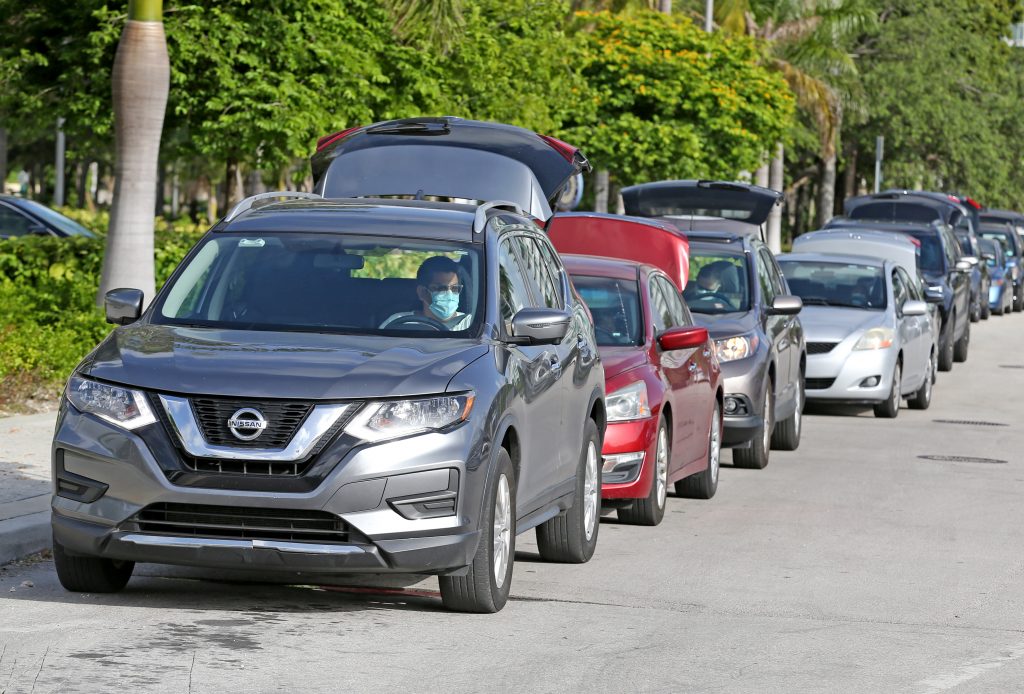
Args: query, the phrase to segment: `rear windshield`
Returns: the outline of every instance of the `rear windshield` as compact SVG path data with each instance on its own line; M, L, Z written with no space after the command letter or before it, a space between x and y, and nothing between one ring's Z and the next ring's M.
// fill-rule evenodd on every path
M921 243L918 257L919 267L924 272L941 274L945 272L945 254L938 233L925 231L913 232L905 232Z
M84 227L80 224L61 214L41 204L31 200L22 200L20 204L24 206L28 211L50 224L69 236L81 236L89 238L95 238L95 234Z
M941 219L941 215L934 209L928 206L911 204L904 202L875 202L858 206L849 212L848 218L857 219L917 222L932 222Z
M643 343L643 321L636 281L580 275L572 275L572 281L577 291L590 310L593 317L597 344L601 346L618 346L639 345Z
M886 290L882 267L843 263L813 261L801 261L780 259L779 263L792 293L800 297L805 305L813 305L878 310L886 308Z
M154 322L215 328L397 335L415 334L419 337L466 337L476 333L481 322L482 260L478 247L445 241L290 232L286 233L211 234L190 256L162 297Z
M717 314L748 311L750 306L750 288L748 280L747 259L744 254L709 251L691 246L689 279L683 294L691 312L707 314Z

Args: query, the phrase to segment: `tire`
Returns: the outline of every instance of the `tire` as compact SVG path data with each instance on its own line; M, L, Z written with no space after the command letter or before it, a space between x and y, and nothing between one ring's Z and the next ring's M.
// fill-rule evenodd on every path
M54 562L59 581L66 590L74 592L95 593L114 593L124 589L132 575L136 563L129 561L123 561L97 557L69 554L54 537L53 542Z
M720 409L716 401L708 438L708 467L704 470L674 483L676 494L681 497L707 500L713 498L717 490L720 466L722 421Z
M955 343L954 350L954 361L958 363L962 363L967 361L970 341L970 324L968 323L965 327L964 333L959 340Z
M942 372L952 371L954 359L954 350L953 331L955 324L955 313L952 313L949 320L943 324L940 332L939 349L938 370Z
M1013 296L1011 300L1011 312L1020 312L1024 306L1024 287L1014 287Z
M793 415L775 425L771 440L771 448L775 450L788 451L794 451L798 449L800 443L802 428L802 412L805 402L804 378L801 374L798 385L796 409Z
M601 440L597 426L593 420L588 419L585 429L584 442L577 474L575 499L572 507L564 513L549 520L537 527L536 536L540 556L547 561L567 563L584 563L590 560L596 548L600 524L601 490L600 461Z
M770 441L774 420L773 416L774 408L773 388L770 380L765 389L763 399L763 421L749 447L733 449L733 465L740 468L753 469L762 469L766 467L769 461Z
M902 399L901 390L901 386L902 372L901 365L898 361L893 372L893 381L891 387L890 392L885 401L879 403L874 406L874 413L877 418L887 418L894 419L898 416L900 405Z
M920 410L926 410L930 407L933 389L933 378L936 362L934 352L929 357L926 376L922 385L908 401L908 405L911 409Z
M618 510L617 515L619 520L626 523L648 526L658 526L662 521L664 516L667 497L668 469L671 458L671 445L665 420L663 416L659 419L656 442L657 441L651 490L647 497L642 499L637 499L629 506Z
M990 304L987 299L981 302L980 316L981 320L987 320L990 318L991 312ZM985 296L988 296L987 292Z
M483 532L468 573L463 576L440 576L438 580L443 604L447 609L460 612L483 613L494 613L500 611L506 603L510 592L513 570L516 532L515 475L508 452L503 447L498 453L495 463L495 473L490 481L482 521Z
M972 302L969 313L969 322L974 323L979 321L981 317L980 299Z

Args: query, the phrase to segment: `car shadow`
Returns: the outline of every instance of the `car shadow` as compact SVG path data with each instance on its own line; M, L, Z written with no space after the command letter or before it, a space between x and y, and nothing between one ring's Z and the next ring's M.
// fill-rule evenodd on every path
M804 414L809 415L840 417L874 417L873 410L873 406L869 404L835 404L823 402L809 402L805 404Z

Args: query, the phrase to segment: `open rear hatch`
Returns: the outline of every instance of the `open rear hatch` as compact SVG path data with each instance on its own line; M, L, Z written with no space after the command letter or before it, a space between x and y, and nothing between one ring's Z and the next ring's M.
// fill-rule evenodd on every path
M684 217L717 217L757 225L763 224L781 197L780 192L749 184L721 181L691 180L680 180L649 183L627 187L621 191L626 214L643 217L677 218Z
M514 126L449 117L396 120L351 129L322 138L311 160L316 192L329 198L409 196L415 198L434 197L467 199L481 202L496 200L512 202L534 217L545 220L552 216L550 202L558 195L569 179L590 167L585 157L574 147L558 140Z

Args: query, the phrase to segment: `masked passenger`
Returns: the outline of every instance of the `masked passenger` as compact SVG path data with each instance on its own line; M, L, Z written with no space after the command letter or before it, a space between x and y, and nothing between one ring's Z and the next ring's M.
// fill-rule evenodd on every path
M455 261L443 256L435 256L424 261L417 272L417 283L416 294L422 305L421 310L393 314L382 323L381 328L386 328L397 319L407 316L422 315L441 323L451 331L468 329L472 322L472 314L458 312L461 293L464 287L460 279L459 266ZM396 325L395 327L413 327L410 323L403 321L403 325Z

